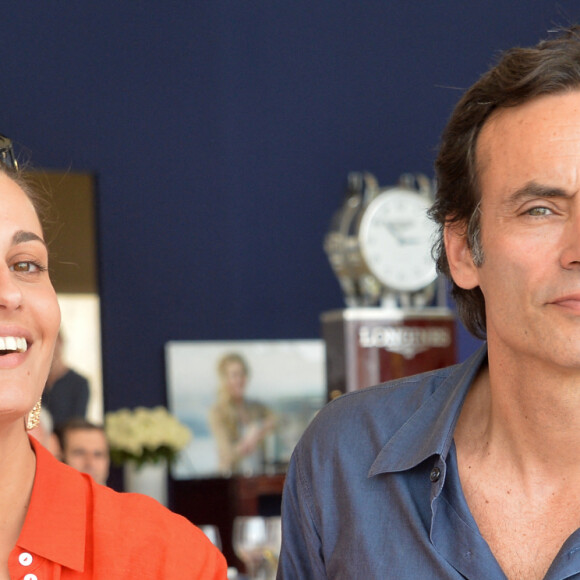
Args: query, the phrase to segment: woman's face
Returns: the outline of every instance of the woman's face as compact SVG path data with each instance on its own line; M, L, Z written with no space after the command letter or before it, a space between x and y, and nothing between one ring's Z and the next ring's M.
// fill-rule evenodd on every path
M41 396L50 366L56 337L60 326L60 311L55 293L48 275L48 254L39 220L32 204L21 188L7 176L0 172L0 419L23 417Z
M224 372L225 379L230 396L235 400L239 400L243 399L247 377L244 367L239 361L231 361L226 364Z

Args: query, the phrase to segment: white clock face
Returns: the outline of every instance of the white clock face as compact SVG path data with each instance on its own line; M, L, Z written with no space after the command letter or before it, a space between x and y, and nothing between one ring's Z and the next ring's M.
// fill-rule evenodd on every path
M359 232L359 240L362 256L370 272L385 285L394 290L406 292L414 292L426 287L437 278L435 263L431 255L432 247L437 226L426 216L429 205L426 199L411 191L395 188L379 194L367 207L361 221Z

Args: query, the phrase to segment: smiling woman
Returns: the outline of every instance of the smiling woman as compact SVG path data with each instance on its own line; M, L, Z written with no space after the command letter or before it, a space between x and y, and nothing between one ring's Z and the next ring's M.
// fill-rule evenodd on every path
M91 477L59 462L27 433L37 419L40 398L49 370L60 323L60 309L49 275L48 253L40 217L41 201L18 171L7 139L0 139L0 206L0 519L0 580L18 577L33 579L44 577L77 578L125 578L129 572L133 575L164 578L225 578L226 566L224 558L199 529L149 498L135 494L119 494L94 482Z
M7 351L0 359L0 416L3 421L0 425L0 431L8 428L12 434L15 427L14 419L25 415L39 400L52 356L55 338L60 324L60 312L56 296L48 274L48 252L44 242L42 226L30 196L6 172L0 174L0 307L0 333L6 345L25 340L28 348L23 352Z

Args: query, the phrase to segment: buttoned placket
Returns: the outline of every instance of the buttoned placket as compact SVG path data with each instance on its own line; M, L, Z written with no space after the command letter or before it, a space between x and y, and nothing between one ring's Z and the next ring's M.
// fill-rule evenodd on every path
M18 556L18 563L24 568L29 568L35 560L30 552L21 552ZM24 575L24 580L38 580L38 576L35 574L29 573Z
M26 551L22 551L18 556L18 562L23 569L26 573L22 576L23 580L39 580L38 576L30 570L39 566L40 562L35 561L35 557L31 553Z
M473 580L483 578L506 579L505 575L490 550L488 545L481 535L465 501L458 472L455 446L453 444L445 459L438 458L430 473L430 479L436 479L432 484L431 502L432 506L431 541L440 554L458 571L467 579ZM439 475L435 477L437 467L440 471Z
M429 473L429 479L431 483L431 500L432 510L434 513L434 502L441 492L445 480L446 464L442 457L438 456L434 465Z

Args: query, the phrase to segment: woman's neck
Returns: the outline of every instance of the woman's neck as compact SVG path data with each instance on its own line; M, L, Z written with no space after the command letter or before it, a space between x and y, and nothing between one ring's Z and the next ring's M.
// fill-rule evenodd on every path
M0 573L7 569L8 558L17 541L23 527L27 512L34 481L36 466L36 458L27 435L22 426L16 430L0 426Z

